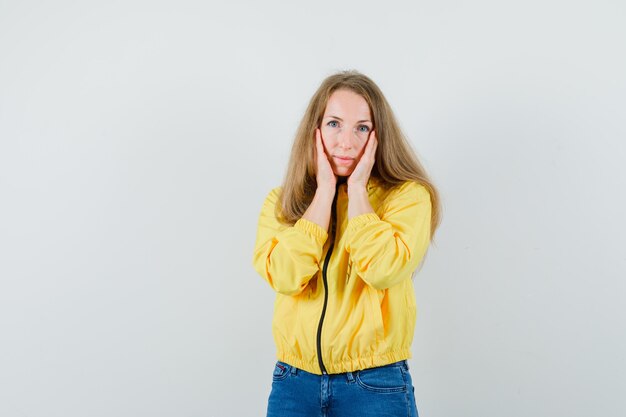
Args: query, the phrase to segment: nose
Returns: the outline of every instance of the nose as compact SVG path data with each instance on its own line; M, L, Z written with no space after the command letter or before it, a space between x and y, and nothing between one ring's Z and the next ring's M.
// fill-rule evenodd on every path
M339 133L337 138L339 146L342 148L346 149L350 149L352 146L353 137L353 133L352 130L348 129L342 128Z

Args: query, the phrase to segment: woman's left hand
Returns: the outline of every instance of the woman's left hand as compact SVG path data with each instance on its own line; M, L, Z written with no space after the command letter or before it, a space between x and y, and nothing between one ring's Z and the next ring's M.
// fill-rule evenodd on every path
M375 157L377 146L376 132L372 131L365 147L364 151L357 164L347 181L348 189L352 187L359 187L361 186L366 187L373 166L375 162Z

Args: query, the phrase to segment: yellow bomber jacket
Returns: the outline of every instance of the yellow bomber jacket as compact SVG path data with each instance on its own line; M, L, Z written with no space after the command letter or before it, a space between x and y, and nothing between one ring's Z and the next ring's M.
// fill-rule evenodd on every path
M417 182L407 181L389 190L382 189L378 179L371 177L367 186L370 203L375 212L360 214L348 220L348 197L346 183L338 185L333 206L337 221L337 230L329 232L314 222L301 218L292 227L281 223L274 216L274 208L279 200L281 187L272 188L264 201L259 218L253 257L253 267L276 293L272 330L279 360L314 374L334 374L380 366L410 358L416 318L416 307L412 276L426 252L430 242L431 199L427 189Z

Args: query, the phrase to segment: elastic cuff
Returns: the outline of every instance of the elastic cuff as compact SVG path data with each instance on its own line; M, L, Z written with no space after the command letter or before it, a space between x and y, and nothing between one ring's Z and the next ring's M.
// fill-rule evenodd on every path
M328 236L328 232L321 227L321 226L316 223L304 218L299 218L294 225L294 227L310 234L325 241Z
M357 229L366 224L370 223L374 221L380 221L379 216L373 212L368 213L364 213L353 217L348 221L348 223L346 230L348 232Z

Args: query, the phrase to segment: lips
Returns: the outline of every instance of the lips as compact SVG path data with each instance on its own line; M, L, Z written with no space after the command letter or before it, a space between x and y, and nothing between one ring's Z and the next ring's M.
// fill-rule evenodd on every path
M345 167L352 166L354 158L337 156L334 156L335 164L339 166L343 166Z

